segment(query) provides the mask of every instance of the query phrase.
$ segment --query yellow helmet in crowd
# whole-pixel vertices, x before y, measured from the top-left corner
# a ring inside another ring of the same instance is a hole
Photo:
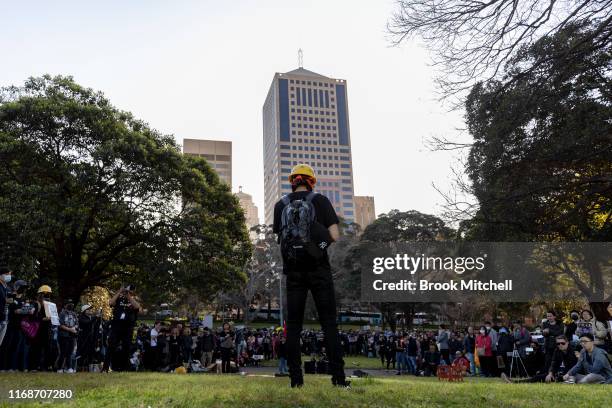
[[[43,286],[40,286],[37,293],[52,293],[52,290],[50,286],[46,285],[41,285]]]
[[[313,180],[315,184],[316,182],[316,178],[315,173],[312,167],[306,164],[296,164],[298,165],[294,166],[289,177],[289,181],[291,182],[295,176],[299,175],[303,175],[311,177]]]

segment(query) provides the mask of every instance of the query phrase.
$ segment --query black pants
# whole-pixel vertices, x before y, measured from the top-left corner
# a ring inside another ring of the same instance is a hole
[[[76,343],[76,338],[71,336],[60,336],[59,339],[60,353],[56,369],[74,369],[72,362],[72,356]]]
[[[105,357],[104,370],[108,370],[111,364],[113,371],[121,371],[126,370],[129,366],[129,356],[133,331],[133,327],[130,326],[126,327],[118,326],[116,327],[112,327],[108,340],[108,351]]]
[[[336,304],[332,277],[329,265],[321,265],[302,271],[288,270],[286,283],[287,289],[287,346],[289,373],[293,382],[303,382],[303,376],[301,366],[300,338],[303,322],[305,306],[308,290],[311,291],[317,310],[320,324],[324,333],[327,354],[329,361],[329,371],[332,376],[332,382],[341,383],[345,381],[344,364],[336,321]]]
[[[229,348],[223,348],[222,346],[221,350],[222,366],[222,373],[230,373],[231,371],[231,358],[233,353],[233,349]]]

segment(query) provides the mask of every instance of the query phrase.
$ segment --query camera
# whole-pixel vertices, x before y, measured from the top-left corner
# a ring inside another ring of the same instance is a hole
[[[129,284],[125,286],[125,290],[128,291],[134,291],[135,289],[135,285],[131,284]]]

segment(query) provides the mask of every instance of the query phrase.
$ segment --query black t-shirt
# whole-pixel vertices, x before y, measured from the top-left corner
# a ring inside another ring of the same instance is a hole
[[[315,222],[311,230],[311,237],[314,243],[318,245],[319,242],[324,241],[329,245],[331,242],[331,238],[328,229],[331,225],[338,224],[339,220],[335,211],[331,203],[328,198],[320,194],[316,194],[312,201],[315,213]],[[282,213],[285,206],[281,198],[275,205],[274,212],[274,217],[273,232],[280,235]],[[310,192],[308,191],[291,192],[288,196],[290,201],[299,200],[304,200]],[[312,261],[320,265],[329,265],[329,261],[325,247],[321,255],[317,255],[318,261]],[[283,268],[285,274],[289,269],[298,268],[307,268],[311,265],[305,263],[299,267],[294,266],[290,267],[284,261]]]
[[[321,194],[316,194],[312,201],[313,206],[315,210],[315,220],[326,228],[339,223],[339,220],[335,211],[331,203],[328,198]],[[273,233],[280,234],[281,218],[282,212],[285,206],[281,199],[275,204],[274,213]],[[309,191],[300,191],[291,193],[288,196],[291,202],[297,199],[304,200],[309,193]]]
[[[113,324],[116,325],[116,324],[124,326],[134,326],[136,322],[137,311],[132,305],[129,300],[126,296],[119,296],[113,308]]]

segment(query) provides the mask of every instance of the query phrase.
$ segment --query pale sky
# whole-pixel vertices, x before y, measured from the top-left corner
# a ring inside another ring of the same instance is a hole
[[[72,75],[78,83],[102,91],[117,108],[129,111],[163,133],[173,134],[181,145],[184,137],[233,141],[233,191],[242,185],[245,192],[252,194],[263,221],[262,106],[275,72],[286,72],[298,67],[297,50],[304,49],[304,68],[328,76],[347,80],[355,194],[374,196],[377,215],[395,208],[439,214],[442,199],[431,183],[446,189],[450,182],[454,154],[429,151],[423,143],[433,135],[456,138],[463,123],[461,112],[451,112],[436,99],[428,53],[414,41],[393,48],[385,28],[396,5],[391,0],[263,1],[35,1],[21,2],[0,0],[0,48],[4,57],[0,68],[0,86],[22,84],[27,77],[45,74]]]

